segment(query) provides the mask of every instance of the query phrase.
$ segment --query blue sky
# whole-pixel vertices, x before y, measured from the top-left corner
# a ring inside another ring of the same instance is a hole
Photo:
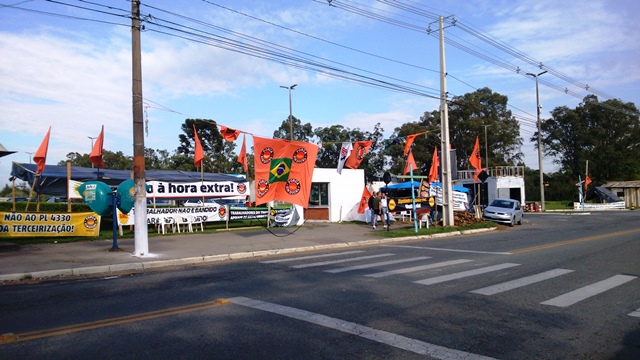
[[[292,93],[293,115],[316,128],[338,124],[371,132],[379,121],[387,135],[403,123],[417,121],[424,112],[438,110],[438,99],[366,85],[327,74],[329,66],[358,76],[405,86],[429,95],[439,92],[439,41],[425,29],[438,30],[434,15],[451,16],[457,24],[446,28],[444,37],[465,47],[466,51],[446,43],[447,91],[452,95],[462,95],[484,86],[508,97],[512,112],[520,121],[526,165],[538,170],[537,152],[529,140],[536,128],[535,80],[523,74],[552,70],[540,77],[540,98],[543,119],[557,106],[576,107],[586,94],[597,93],[601,101],[612,97],[640,105],[640,26],[635,18],[640,10],[640,2],[633,0],[556,1],[552,0],[491,1],[475,0],[441,2],[409,0],[383,0],[332,1],[333,7],[325,0],[270,1],[246,0],[169,1],[147,0],[141,4],[142,13],[150,16],[142,34],[143,93],[148,132],[145,136],[146,148],[175,150],[181,125],[187,117],[208,119],[267,138],[289,114],[288,91],[279,87],[298,84]],[[130,2],[125,0],[93,1],[0,0],[0,144],[18,153],[0,159],[0,185],[8,183],[11,161],[28,163],[51,125],[52,129],[47,164],[56,164],[70,152],[90,153],[91,137],[96,137],[105,125],[105,149],[133,155],[131,68]],[[294,51],[299,56],[322,63],[322,72],[318,72],[269,60],[201,43],[222,35],[234,46],[246,36],[261,40],[260,50],[276,46]],[[168,27],[189,26],[188,32],[207,31],[207,38],[196,42],[180,38]],[[546,172],[557,169],[547,157],[542,165]],[[513,51],[508,54],[494,44]],[[542,69],[532,65],[542,62]]]

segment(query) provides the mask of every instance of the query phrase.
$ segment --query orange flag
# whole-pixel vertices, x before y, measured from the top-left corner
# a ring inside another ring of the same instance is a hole
[[[36,175],[38,175],[44,171],[48,149],[51,127],[49,129],[43,141],[33,157],[34,162],[37,164],[37,168]]]
[[[362,195],[358,210],[359,215],[360,214],[364,213],[366,209],[368,206],[368,200],[371,196],[372,195],[365,185]]]
[[[89,160],[99,168],[104,168],[103,155],[104,132],[104,124],[100,134],[96,139],[94,146],[90,155]]]
[[[225,140],[231,142],[237,140],[241,132],[240,130],[237,130],[226,127],[227,126],[218,125],[220,129],[220,133]]]
[[[254,146],[256,197],[256,205],[260,205],[274,200],[278,200],[299,205],[308,209],[313,172],[318,152],[318,146],[307,142],[262,138],[254,136]]]
[[[246,173],[248,174],[248,163],[246,155],[246,136],[247,135],[243,136],[243,140],[241,150],[238,157],[238,162],[242,164],[245,172]]]
[[[405,166],[403,173],[404,174],[410,173],[411,169],[416,170],[417,166],[411,151],[409,151],[409,152]],[[410,168],[410,166],[411,164],[412,168]]]
[[[586,190],[588,186],[592,181],[589,177],[587,174],[584,182],[584,189]]]
[[[432,162],[430,170],[428,177],[428,182],[431,183],[437,180],[439,175],[439,159],[437,150],[437,146],[435,146],[432,158]]]
[[[479,141],[479,137],[477,136],[473,151],[469,159],[469,163],[475,168],[474,178],[474,182],[477,182],[479,173],[482,171],[481,161],[480,150]]]
[[[195,147],[194,154],[194,165],[197,167],[201,166],[202,162],[204,158],[204,152],[200,141],[196,130],[195,124],[193,124],[194,134]]]
[[[408,151],[409,153],[410,148],[414,141],[417,136],[427,133],[425,132],[420,132],[422,133],[418,133],[406,136],[406,141],[404,149],[404,155],[407,155]]]
[[[344,166],[353,169],[357,169],[360,164],[363,160],[366,155],[369,151],[372,145],[373,141],[368,140],[366,141],[358,141],[353,144],[353,148],[349,156],[346,161]]]

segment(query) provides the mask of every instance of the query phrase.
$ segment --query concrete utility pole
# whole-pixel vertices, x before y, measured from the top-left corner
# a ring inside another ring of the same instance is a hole
[[[134,185],[134,192],[135,196],[134,205],[135,212],[134,217],[135,226],[134,235],[134,256],[143,256],[149,253],[148,241],[147,218],[145,164],[144,149],[144,138],[142,80],[141,58],[140,19],[139,0],[132,0],[132,82],[133,123]]]
[[[544,188],[543,173],[542,154],[541,131],[541,109],[539,100],[538,81],[538,77],[546,73],[548,71],[544,71],[538,74],[528,73],[525,74],[529,76],[535,77],[536,85],[536,93],[537,115],[538,141],[538,149],[539,171],[540,192],[541,200],[541,211],[545,211],[545,203]]]
[[[444,19],[441,15],[439,19],[440,39],[440,65],[441,109],[441,138],[442,170],[443,198],[442,202],[443,210],[443,226],[454,226],[452,187],[450,152],[449,126],[446,82],[446,70],[444,44],[444,29],[443,25]]]

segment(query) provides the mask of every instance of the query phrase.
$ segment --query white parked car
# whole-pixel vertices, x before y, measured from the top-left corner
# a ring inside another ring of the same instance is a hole
[[[483,216],[484,219],[496,222],[509,224],[509,226],[514,226],[517,222],[518,226],[522,224],[523,212],[520,202],[512,199],[501,199],[499,198],[492,201],[490,205],[484,209]]]

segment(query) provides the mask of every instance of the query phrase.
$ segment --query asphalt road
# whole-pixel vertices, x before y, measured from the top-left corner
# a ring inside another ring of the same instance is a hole
[[[527,215],[523,225],[487,233],[371,247],[289,255],[121,277],[49,282],[31,285],[0,286],[0,331],[5,341],[0,346],[0,358],[5,359],[114,359],[183,359],[190,358],[233,359],[484,359],[640,359],[640,211],[595,213],[581,216],[537,214]]]

